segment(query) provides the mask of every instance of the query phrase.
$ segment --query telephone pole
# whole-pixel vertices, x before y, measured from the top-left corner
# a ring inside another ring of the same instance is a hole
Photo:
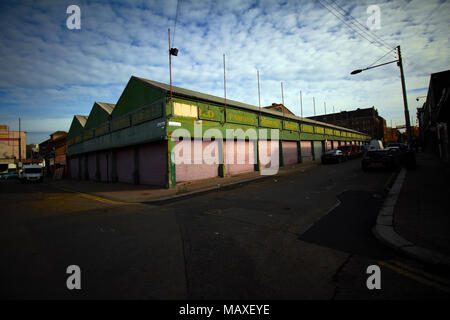
[[[408,144],[410,145],[412,141],[411,140],[411,128],[410,119],[407,100],[406,90],[405,79],[404,75],[402,59],[400,46],[401,45],[397,46],[398,60],[398,65],[400,69],[402,88],[404,107],[405,118],[405,122],[407,133]]]

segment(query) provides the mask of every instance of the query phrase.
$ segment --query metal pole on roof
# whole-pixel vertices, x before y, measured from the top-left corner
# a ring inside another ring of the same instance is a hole
[[[21,162],[21,120],[19,117],[19,162]]]
[[[300,108],[301,114],[300,112],[302,118],[303,116],[302,101],[302,91],[300,91]]]
[[[169,64],[170,82],[170,92],[171,110],[171,116],[173,116],[173,107],[172,90],[172,84],[171,67],[171,54],[170,49],[171,51],[170,36],[170,27],[168,30],[169,48]]]
[[[260,83],[259,70],[257,70],[257,74],[258,86],[258,96],[259,106],[260,116],[261,114],[261,107],[260,92]]]
[[[313,102],[314,112],[314,116],[316,116],[315,100],[315,97],[313,97]]]
[[[224,122],[226,122],[227,118],[227,114],[226,95],[226,69],[225,54],[223,54],[223,59],[224,77],[224,104],[225,108],[224,111],[224,115],[225,117]]]
[[[281,86],[282,102],[282,112],[283,122],[284,120],[284,97],[283,86],[283,82],[281,82]]]
[[[324,108],[325,116],[327,114],[326,109],[326,103],[324,100]]]

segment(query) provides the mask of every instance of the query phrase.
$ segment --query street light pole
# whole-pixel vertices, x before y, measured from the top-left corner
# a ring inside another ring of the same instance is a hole
[[[361,72],[366,70],[371,69],[392,63],[396,62],[400,69],[401,77],[402,90],[404,106],[405,120],[405,124],[407,131],[408,144],[411,144],[411,130],[409,114],[406,91],[405,81],[402,60],[400,46],[401,45],[397,46],[398,60],[395,60],[381,64],[369,67],[362,69],[358,69],[351,72],[351,75],[357,74]]]
[[[398,65],[400,69],[403,97],[404,106],[405,120],[406,128],[407,132],[408,144],[411,144],[411,129],[409,113],[406,91],[405,81],[403,67],[400,45],[398,47],[397,45],[398,59]]]

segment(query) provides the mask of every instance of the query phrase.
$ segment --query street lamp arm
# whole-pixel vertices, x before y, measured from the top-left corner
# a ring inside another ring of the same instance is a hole
[[[351,72],[351,75],[357,74],[363,71],[381,66],[392,63],[396,62],[399,67],[400,71],[400,75],[402,87],[403,100],[404,106],[405,118],[405,122],[407,130],[408,138],[408,144],[411,144],[411,130],[408,107],[406,90],[405,79],[404,75],[402,59],[401,54],[400,45],[396,47],[397,51],[398,59],[396,60],[377,65],[368,67],[364,69],[358,69]]]
[[[359,73],[363,71],[378,67],[389,64],[400,61],[398,60],[395,60],[381,64],[369,67],[362,69],[358,69],[351,72],[352,75]]]

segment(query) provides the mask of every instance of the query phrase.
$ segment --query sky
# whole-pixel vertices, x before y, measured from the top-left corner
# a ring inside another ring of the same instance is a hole
[[[400,125],[405,123],[399,67],[394,63],[368,70],[356,75],[349,75],[352,70],[397,59],[394,48],[401,45],[409,108],[415,124],[416,109],[425,102],[416,98],[427,94],[430,74],[450,69],[449,41],[450,19],[450,1],[425,0],[361,1],[327,0],[294,1],[280,0],[245,1],[167,0],[160,1],[126,0],[99,1],[28,0],[26,1],[0,1],[0,124],[8,124],[11,130],[17,130],[20,116],[22,129],[28,132],[27,143],[39,143],[47,139],[49,133],[58,130],[68,131],[74,114],[88,115],[95,101],[116,103],[132,75],[162,82],[169,83],[168,51],[168,28],[172,33],[173,47],[179,48],[179,55],[172,59],[173,85],[223,97],[223,54],[226,54],[226,98],[258,106],[257,69],[260,73],[261,106],[282,102],[281,85],[283,81],[285,106],[300,116],[300,90],[303,98],[303,116],[314,116],[313,96],[316,102],[316,114],[327,113],[374,106],[389,125]],[[77,5],[80,9],[80,29],[69,29],[67,7]],[[368,9],[372,4],[379,7],[379,19]]]

